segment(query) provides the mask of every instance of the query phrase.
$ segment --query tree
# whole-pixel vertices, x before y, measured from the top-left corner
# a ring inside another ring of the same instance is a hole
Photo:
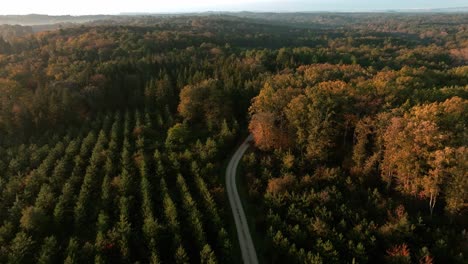
[[[30,236],[23,232],[18,232],[12,241],[9,248],[8,259],[8,263],[12,263],[10,264],[16,263],[20,263],[31,262],[32,252],[34,242]]]
[[[270,179],[268,182],[267,193],[269,193],[273,195],[280,195],[285,192],[292,189],[295,182],[295,179],[293,175],[289,174],[279,178]]]
[[[220,126],[223,119],[231,116],[232,114],[229,98],[224,94],[219,81],[212,79],[208,79],[197,84],[185,86],[180,93],[180,102],[178,108],[179,114],[186,120],[194,122],[204,120],[209,127]]]
[[[276,119],[273,113],[264,112],[253,115],[249,125],[249,129],[253,136],[256,146],[261,149],[265,150],[269,150],[273,148],[286,148],[291,145],[291,141],[286,131],[276,126]]]
[[[33,206],[30,206],[22,210],[22,216],[20,220],[20,224],[23,229],[30,231],[35,231],[37,232],[45,229],[45,225],[47,222],[47,217],[43,210],[39,208],[37,208]]]
[[[186,123],[178,123],[169,129],[167,133],[167,137],[165,142],[166,148],[174,150],[179,149],[181,149],[183,145],[187,142],[190,137],[190,132],[188,127]]]
[[[121,255],[123,259],[129,259],[130,255],[130,250],[129,246],[132,229],[131,224],[128,219],[129,215],[129,203],[127,197],[121,197],[119,206],[120,208],[120,215],[119,220],[114,228],[114,231],[117,235],[118,242]]]
[[[466,176],[466,171],[468,171],[468,162],[466,158],[468,155],[468,149],[465,147],[454,148],[446,147],[444,149],[436,151],[433,155],[433,163],[432,168],[427,176],[422,181],[422,193],[429,195],[431,215],[439,194],[444,192],[444,196],[446,205],[445,209],[450,213],[455,214],[459,213],[466,207],[466,203],[468,200],[468,179]]]
[[[197,243],[200,248],[206,243],[206,238],[202,223],[201,215],[190,193],[183,177],[179,174],[177,178],[177,183],[181,193],[184,210],[187,214],[187,221],[190,226],[195,238]]]
[[[54,194],[51,187],[47,184],[43,184],[37,197],[35,203],[35,207],[40,208],[43,210],[48,211],[46,212],[51,211],[52,208],[53,210],[53,206],[55,203],[55,199]]]
[[[215,255],[210,246],[211,245],[206,244],[200,253],[200,263],[203,264],[214,264],[218,263]]]
[[[345,93],[350,87],[345,83],[341,81],[331,81],[329,82],[323,82],[314,87],[306,87],[305,94],[292,99],[285,112],[292,131],[295,135],[297,146],[301,152],[305,151],[306,157],[313,161],[327,161],[327,159],[332,157],[337,159],[338,150],[346,143],[347,122],[345,120],[346,113],[350,111],[349,100],[344,99],[350,97]],[[342,138],[346,140],[338,140]]]
[[[391,248],[387,250],[387,255],[388,253],[387,259],[389,263],[411,263],[411,256],[410,251],[408,247],[404,242],[403,244],[399,245],[392,246]]]
[[[69,240],[68,247],[67,245],[64,263],[66,264],[70,264],[79,263],[80,252],[79,251],[79,244],[76,238],[75,237],[71,237]]]
[[[160,184],[161,188],[162,200],[163,198],[164,215],[168,226],[172,234],[173,238],[174,245],[175,245],[179,244],[181,240],[180,229],[177,210],[176,206],[170,195],[169,195],[166,183],[164,179],[161,179]]]
[[[452,205],[456,207],[461,206],[461,201],[466,199],[466,193],[462,192],[455,196],[450,187],[460,190],[468,185],[460,175],[467,167],[466,162],[457,162],[467,152],[462,143],[466,135],[461,122],[467,118],[466,114],[468,107],[468,101],[455,97],[442,103],[435,103],[414,107],[402,117],[395,117],[391,119],[391,123],[388,127],[383,137],[384,141],[384,151],[382,165],[382,177],[388,182],[396,181],[398,190],[406,194],[428,199],[431,216],[441,192],[448,194],[445,199],[455,203],[449,203],[447,209],[451,211],[458,211]],[[460,201],[455,197],[463,197]],[[451,182],[456,184],[445,184]]]
[[[40,252],[37,262],[39,264],[45,264],[54,263],[56,260],[58,250],[57,245],[57,241],[54,236],[49,236],[44,239]]]
[[[265,83],[258,96],[254,98],[251,106],[249,110],[251,117],[249,128],[254,138],[256,145],[260,148],[266,150],[270,149],[287,148],[293,144],[292,136],[289,125],[286,118],[285,110],[290,101],[301,93],[301,89],[285,86],[293,83],[300,87],[301,85],[293,82],[296,79],[288,75],[280,75]],[[272,82],[277,80],[279,83]],[[285,87],[280,86],[282,83]]]
[[[182,246],[179,246],[176,251],[175,256],[175,263],[178,264],[187,264],[189,263],[189,259],[187,254]]]

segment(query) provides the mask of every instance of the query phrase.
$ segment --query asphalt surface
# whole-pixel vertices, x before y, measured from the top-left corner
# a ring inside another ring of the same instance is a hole
[[[237,189],[236,178],[238,164],[245,152],[249,148],[249,143],[252,139],[252,134],[247,138],[237,150],[231,159],[226,170],[226,185],[228,197],[233,214],[237,231],[238,238],[244,264],[258,264],[258,260],[255,248],[249,230],[248,224]]]

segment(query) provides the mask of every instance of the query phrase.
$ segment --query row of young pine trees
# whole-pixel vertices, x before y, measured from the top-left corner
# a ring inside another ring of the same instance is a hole
[[[1,150],[10,160],[2,161],[6,166],[5,175],[0,185],[1,192],[0,219],[4,219],[0,229],[0,262],[17,263],[29,262],[46,263],[131,263],[138,261],[142,263],[204,263],[231,262],[231,242],[222,220],[224,212],[220,210],[200,169],[195,155],[184,161],[191,166],[182,166],[176,153],[165,149],[166,130],[171,122],[171,116],[156,114],[147,108],[98,115],[94,121],[77,131],[69,130],[60,141],[57,136],[49,141],[56,141],[48,147],[24,146]]]

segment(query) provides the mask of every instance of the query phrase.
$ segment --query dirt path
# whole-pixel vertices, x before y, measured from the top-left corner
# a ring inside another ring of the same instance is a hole
[[[234,216],[240,247],[242,253],[242,257],[244,264],[258,264],[257,254],[250,234],[248,224],[242,205],[237,189],[236,180],[236,174],[238,165],[240,160],[245,152],[249,146],[249,142],[252,138],[251,134],[242,144],[237,150],[231,159],[227,168],[226,173],[226,184],[227,192],[232,211]]]

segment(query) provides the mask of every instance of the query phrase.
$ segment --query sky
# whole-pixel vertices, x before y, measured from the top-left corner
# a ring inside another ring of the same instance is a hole
[[[106,14],[133,13],[131,12],[158,13],[191,12],[216,11],[275,11],[279,12],[284,11],[288,12],[301,11],[364,11],[398,9],[448,8],[455,7],[468,7],[468,0],[356,0],[233,0],[131,0],[1,0],[0,7],[0,15],[13,14],[32,14],[65,15]]]

